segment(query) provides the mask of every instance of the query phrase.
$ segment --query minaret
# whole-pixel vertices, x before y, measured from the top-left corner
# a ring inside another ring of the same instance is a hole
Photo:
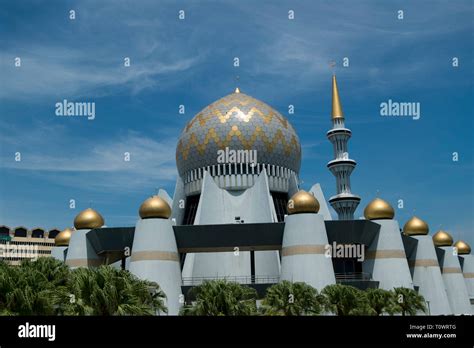
[[[337,194],[328,200],[338,214],[339,220],[353,220],[355,211],[360,201],[360,197],[351,193],[350,182],[350,176],[357,162],[349,158],[347,147],[347,143],[351,135],[351,131],[344,126],[344,118],[338,92],[336,77],[333,74],[332,83],[332,117],[333,128],[327,132],[327,136],[333,145],[335,158],[326,165],[336,178]]]

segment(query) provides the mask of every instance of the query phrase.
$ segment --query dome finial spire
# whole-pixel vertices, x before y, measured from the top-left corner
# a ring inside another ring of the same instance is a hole
[[[338,91],[337,83],[335,74],[333,74],[332,79],[332,119],[340,118],[344,118],[342,108]]]
[[[236,86],[238,86],[239,82],[239,78],[241,78],[237,75],[236,74],[235,81]],[[235,89],[235,93],[240,93],[240,91],[239,87],[236,87]]]

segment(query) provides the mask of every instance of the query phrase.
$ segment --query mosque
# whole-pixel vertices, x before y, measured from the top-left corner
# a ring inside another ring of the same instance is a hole
[[[187,123],[177,143],[176,161],[179,174],[172,199],[164,189],[142,202],[135,227],[104,227],[104,218],[91,207],[79,213],[74,220],[74,229],[66,229],[56,236],[52,255],[72,267],[94,267],[105,264],[126,269],[141,278],[157,282],[166,294],[169,314],[176,315],[187,298],[189,289],[207,279],[227,279],[254,287],[262,297],[267,287],[284,280],[305,282],[319,290],[330,284],[338,283],[351,285],[361,289],[404,287],[414,289],[425,297],[429,315],[473,314],[474,308],[474,259],[468,244],[460,240],[455,243],[448,232],[439,231],[430,237],[428,224],[414,215],[401,229],[390,204],[378,197],[365,206],[364,219],[354,219],[354,213],[362,198],[351,192],[350,176],[357,162],[349,157],[348,142],[352,134],[346,125],[336,79],[333,75],[331,128],[326,134],[334,149],[334,158],[326,165],[336,179],[336,194],[327,200],[320,185],[316,183],[307,192],[300,189],[299,174],[301,162],[301,145],[297,134],[288,120],[269,105],[243,93],[239,89],[207,106]],[[328,245],[353,245],[364,251],[362,255],[327,256]],[[218,154],[231,151],[254,152],[253,161],[232,161]],[[337,212],[338,220],[332,220],[329,205]]]

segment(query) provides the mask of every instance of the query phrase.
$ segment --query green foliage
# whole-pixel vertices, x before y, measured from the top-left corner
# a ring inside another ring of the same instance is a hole
[[[154,315],[157,311],[166,312],[164,301],[165,295],[156,283],[140,280],[127,271],[118,270],[106,265],[95,269],[82,268],[71,270],[61,262],[51,258],[40,258],[35,261],[25,261],[20,266],[16,267],[0,262],[0,315]]]
[[[80,268],[71,270],[61,262],[51,258],[40,258],[35,261],[25,261],[19,266],[10,266],[0,260],[0,315],[153,315],[167,310],[164,304],[165,295],[157,284],[139,279],[127,271],[118,270],[109,266],[103,266],[96,268]],[[380,289],[369,289],[362,291],[350,286],[340,284],[328,285],[318,294],[317,290],[305,283],[283,281],[268,288],[259,311],[256,306],[257,295],[255,290],[247,286],[223,280],[211,280],[191,289],[190,295],[195,297],[195,302],[182,308],[181,315],[215,316],[262,315],[283,315],[287,316],[314,315],[320,314],[323,309],[338,315],[379,315],[388,314],[415,315],[419,312],[426,312],[425,299],[415,291],[407,288],[396,288],[392,291]]]
[[[368,289],[364,292],[368,301],[368,304],[374,315],[378,316],[384,314],[392,314],[396,311],[395,304],[394,292],[382,289]]]
[[[52,299],[55,288],[65,284],[69,270],[67,266],[56,260],[49,258],[40,258],[34,262],[27,260],[17,267],[7,265],[6,263],[0,262],[0,315],[55,315],[55,310]]]
[[[324,297],[318,294],[317,290],[306,283],[300,282],[293,283],[288,281],[283,281],[268,288],[266,292],[266,295],[262,302],[261,313],[264,315],[278,315],[291,316],[312,315],[316,315],[320,313],[325,301]]]
[[[207,281],[191,289],[189,295],[196,297],[195,304],[184,306],[179,314],[187,316],[238,316],[257,315],[256,300],[257,294],[255,290],[249,287],[233,282],[229,282],[225,280],[213,280]]]
[[[418,294],[415,290],[406,288],[398,287],[400,288],[394,288],[394,311],[397,313],[401,313],[403,317],[408,314],[412,316],[417,314],[418,310],[419,311],[426,313],[425,301],[422,295]]]
[[[326,310],[337,315],[367,315],[372,314],[366,295],[364,292],[354,287],[338,284],[332,284],[334,285],[329,285],[324,288],[321,293],[326,297]]]

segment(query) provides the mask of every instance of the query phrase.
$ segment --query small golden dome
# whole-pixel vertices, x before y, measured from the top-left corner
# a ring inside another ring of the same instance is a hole
[[[453,239],[451,235],[447,232],[441,230],[439,231],[433,235],[433,241],[436,247],[437,246],[451,246],[453,243]]]
[[[457,253],[460,255],[470,254],[471,252],[471,247],[465,242],[461,240],[458,240],[454,245],[457,249]]]
[[[394,215],[394,210],[390,204],[380,198],[376,198],[370,202],[366,207],[364,211],[364,215],[366,219],[370,220],[383,219],[393,219]]]
[[[307,213],[318,213],[320,206],[318,200],[314,196],[314,195],[307,192],[303,190],[301,190],[294,194],[288,202],[287,207],[288,214]]]
[[[429,232],[429,227],[427,223],[419,218],[415,216],[414,216],[406,222],[403,228],[403,233],[406,235],[412,236],[417,235],[427,235]]]
[[[234,93],[240,93],[240,90],[237,86]]]
[[[69,228],[66,228],[58,234],[56,235],[55,240],[55,246],[68,246],[69,244],[69,242],[73,232],[73,230]]]
[[[91,208],[87,208],[81,212],[75,217],[74,222],[74,226],[76,230],[85,229],[90,229],[99,228],[104,225],[104,220],[102,216],[98,212]]]
[[[142,219],[151,218],[161,218],[168,219],[171,215],[171,209],[167,202],[159,196],[156,195],[149,198],[143,202],[139,209],[139,214]]]

